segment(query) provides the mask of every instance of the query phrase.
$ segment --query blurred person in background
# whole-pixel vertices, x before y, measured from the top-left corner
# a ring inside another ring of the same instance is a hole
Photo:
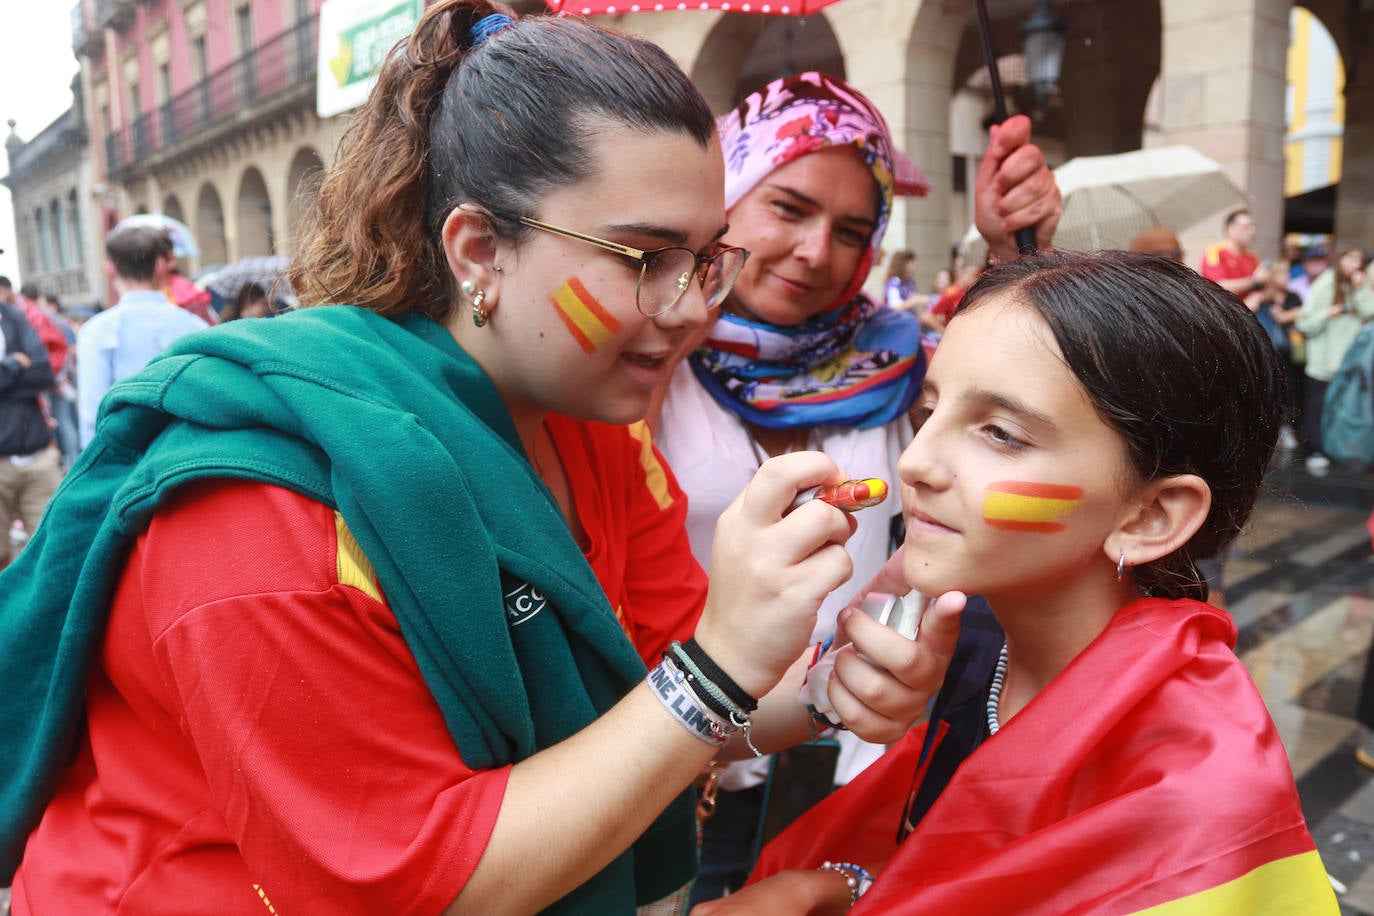
[[[1327,269],[1314,281],[1294,324],[1306,339],[1306,353],[1302,432],[1300,445],[1305,455],[1305,466],[1310,473],[1320,476],[1328,472],[1331,462],[1322,451],[1321,430],[1323,407],[1328,384],[1339,368],[1352,342],[1364,323],[1374,317],[1374,292],[1370,288],[1365,266],[1365,251],[1358,246],[1340,250],[1335,266]]]
[[[85,447],[93,437],[99,405],[107,392],[117,382],[141,370],[177,338],[208,326],[205,321],[171,302],[164,293],[172,260],[172,241],[167,231],[142,224],[115,228],[106,238],[107,267],[121,299],[112,307],[94,316],[83,325],[77,335],[78,364],[77,368],[78,414],[81,447]]]
[[[41,398],[53,386],[54,377],[44,342],[13,299],[13,290],[8,279],[0,276],[0,570],[12,560],[11,527],[15,519],[21,522],[27,535],[32,535],[46,506],[61,480],[60,456],[52,444],[52,434]]]
[[[1268,280],[1269,270],[1252,249],[1257,227],[1250,211],[1240,208],[1228,214],[1224,222],[1224,239],[1210,246],[1205,250],[1200,269],[1203,275],[1240,297],[1262,289]]]

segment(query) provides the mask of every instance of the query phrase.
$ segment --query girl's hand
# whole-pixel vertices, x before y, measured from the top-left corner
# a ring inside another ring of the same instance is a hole
[[[782,872],[720,899],[701,904],[691,910],[691,916],[727,916],[735,914],[787,914],[791,916],[840,916],[851,909],[851,895],[843,876],[833,871],[812,871],[796,870]]]
[[[814,500],[788,512],[798,492],[813,486],[838,483],[845,479],[831,459],[818,452],[799,452],[768,459],[748,486],[720,516],[714,540],[709,591],[696,634],[697,641],[726,673],[754,697],[761,697],[772,688],[807,646],[818,609],[826,596],[852,575],[852,561],[843,546],[854,530],[854,521],[838,509]]]
[[[967,598],[960,592],[947,592],[931,604],[923,613],[916,640],[910,640],[851,607],[841,611],[836,643],[843,646],[836,654],[834,672],[828,683],[828,695],[835,712],[853,732],[868,742],[889,744],[898,741],[924,714],[930,700],[941,687],[960,633],[960,616]]]
[[[1030,142],[1031,122],[1023,115],[1016,115],[990,129],[989,143],[976,179],[975,190],[975,223],[993,254],[1002,259],[1014,259],[1018,254],[1013,234],[1019,229],[1035,226],[1038,247],[1050,248],[1062,211],[1062,199],[1053,174],[1039,148]]]

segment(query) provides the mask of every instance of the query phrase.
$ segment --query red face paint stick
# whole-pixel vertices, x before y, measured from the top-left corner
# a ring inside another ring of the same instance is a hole
[[[784,514],[791,512],[805,503],[815,499],[825,502],[845,512],[853,512],[879,504],[886,498],[888,486],[885,481],[875,478],[849,480],[830,486],[817,486],[799,492]]]

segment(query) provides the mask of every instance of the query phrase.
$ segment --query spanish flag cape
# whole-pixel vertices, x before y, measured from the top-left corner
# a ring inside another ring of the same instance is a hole
[[[934,800],[907,812],[926,780],[939,780],[941,747],[961,744],[978,703],[945,704],[946,717],[933,726],[935,753],[922,760],[926,729],[918,727],[861,776],[799,819],[765,849],[751,881],[788,868],[813,868],[826,860],[875,864],[890,859],[852,913],[1067,914],[1337,914],[1337,903],[1303,818],[1290,768],[1276,729],[1245,668],[1231,650],[1237,633],[1228,615],[1200,602],[1143,599],[1121,610],[1102,634],[1024,709],[958,764]],[[952,667],[942,697],[956,680],[969,681],[974,671]],[[906,814],[917,822],[899,846],[898,829]],[[987,667],[980,698],[985,699],[992,671]],[[975,652],[984,668],[990,653]]]

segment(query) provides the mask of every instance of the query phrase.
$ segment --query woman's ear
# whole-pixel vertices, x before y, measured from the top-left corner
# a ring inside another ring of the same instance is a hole
[[[500,271],[494,266],[497,253],[497,241],[489,216],[471,204],[463,204],[451,210],[443,225],[441,235],[448,267],[458,283],[470,282],[474,288],[484,293],[483,308],[489,312],[495,308],[499,299]]]
[[[1172,553],[1188,543],[1205,522],[1211,507],[1211,490],[1202,478],[1193,474],[1183,474],[1155,479],[1144,485],[1116,528],[1104,542],[1104,550],[1114,565],[1124,555],[1127,567],[1146,564]]]

